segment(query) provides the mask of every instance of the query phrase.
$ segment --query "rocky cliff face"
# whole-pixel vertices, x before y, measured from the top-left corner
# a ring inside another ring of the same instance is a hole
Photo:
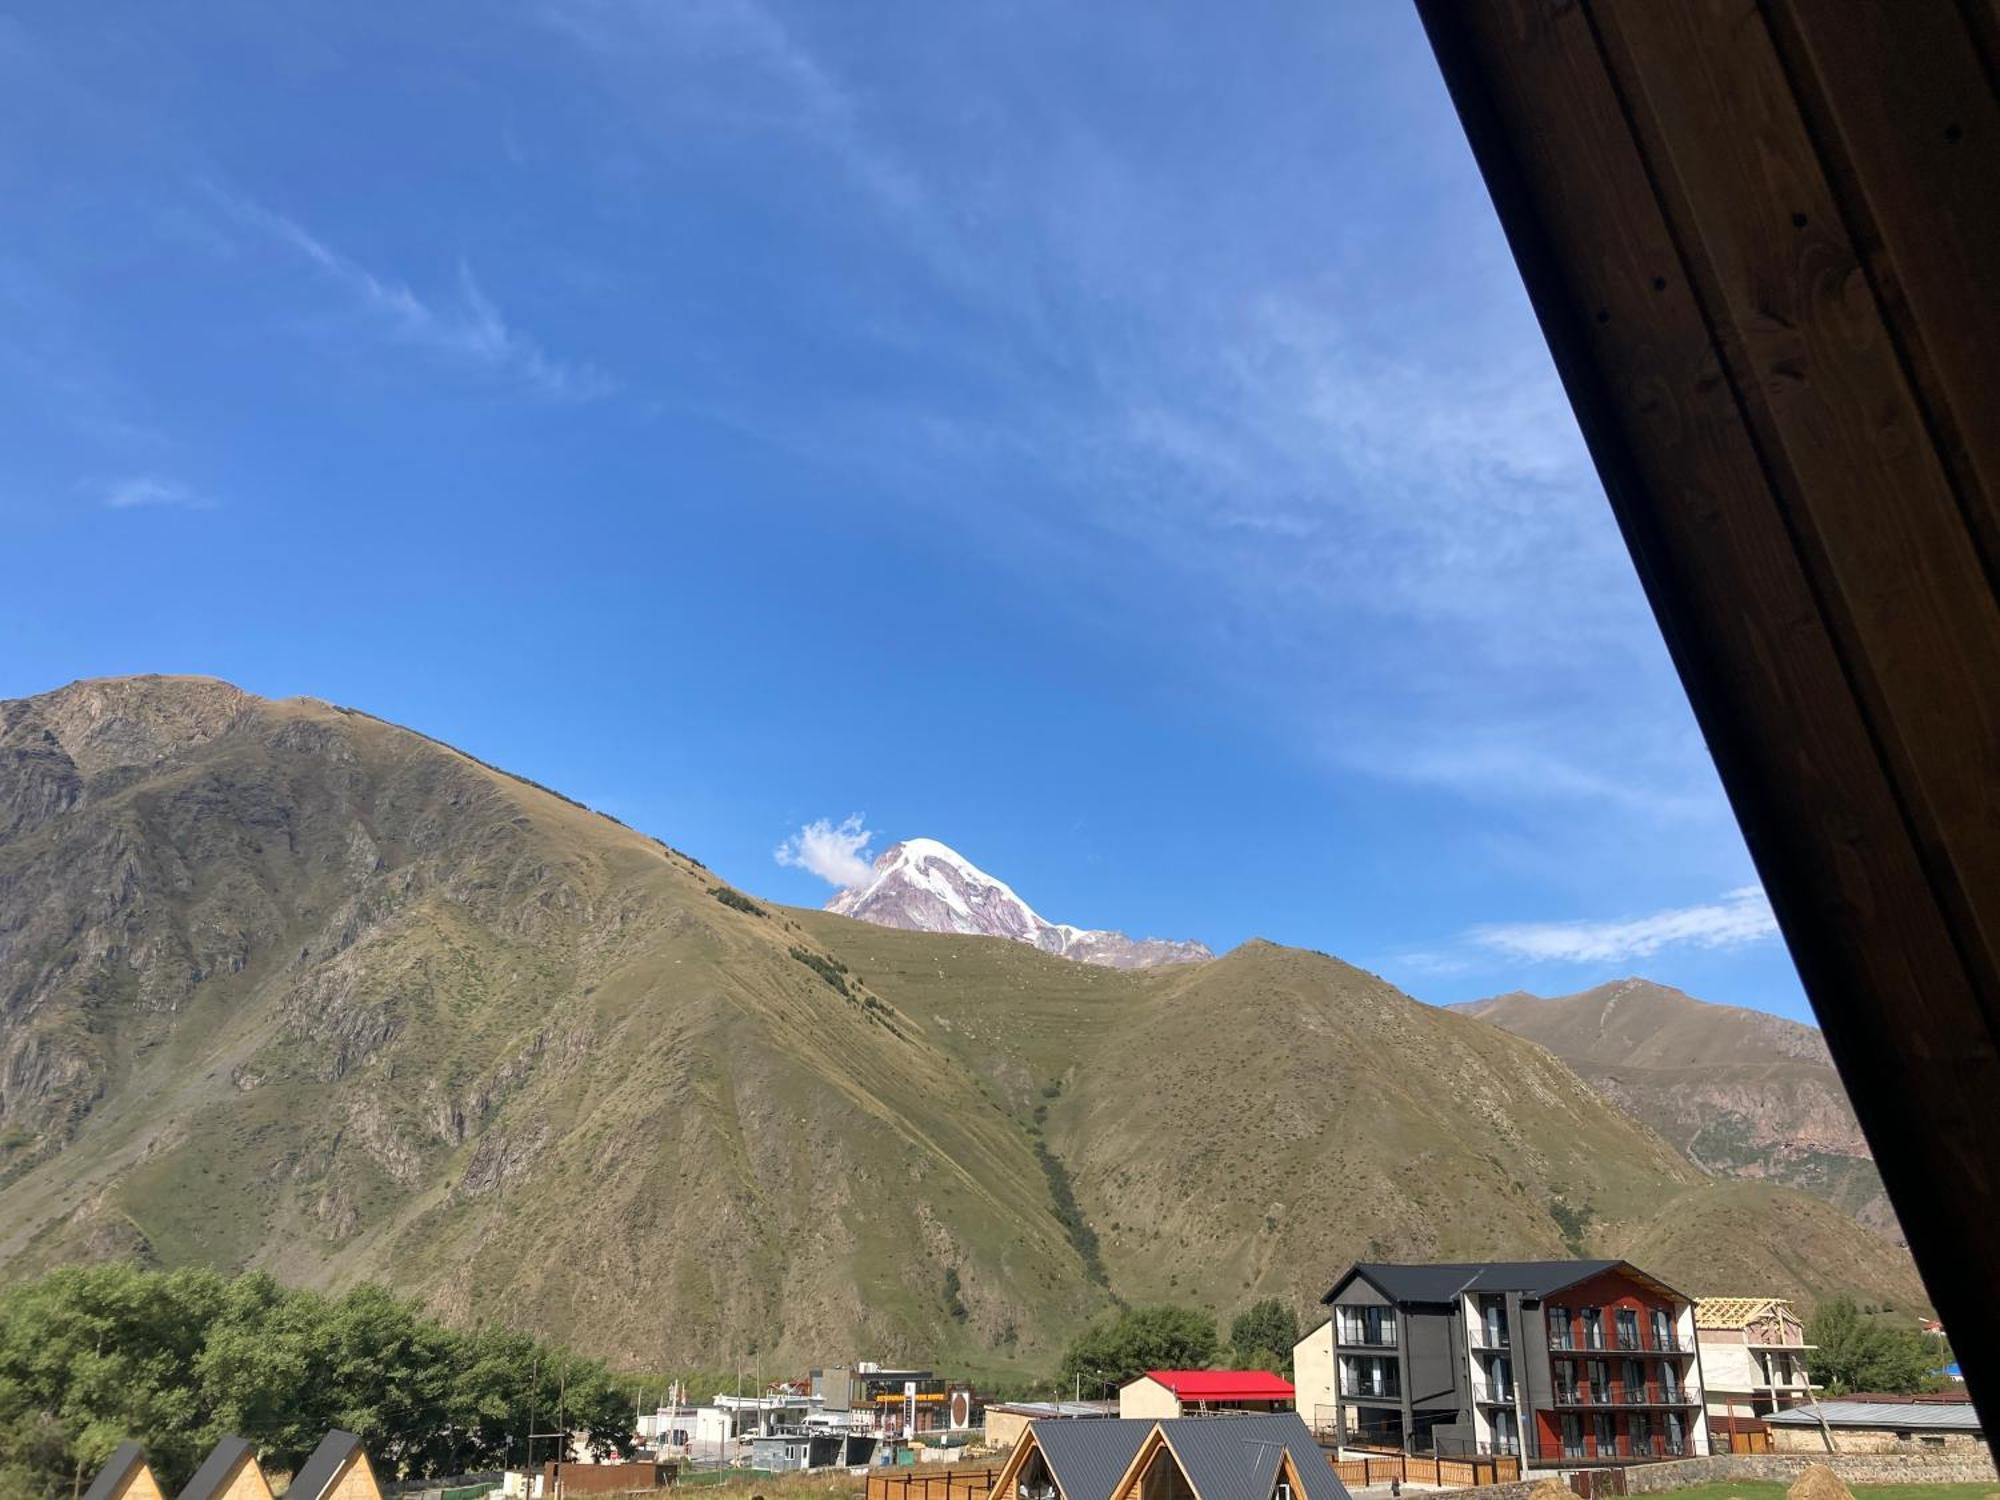
[[[1045,952],[1111,968],[1143,968],[1200,961],[1214,956],[1201,942],[1132,938],[1115,931],[1082,929],[1046,921],[1004,883],[934,839],[911,839],[891,845],[875,862],[872,877],[865,885],[842,892],[827,904],[826,910],[878,925],[913,931],[992,936],[1029,944]]]
[[[1900,1231],[1822,1036],[1815,1028],[1764,1013],[1703,1002],[1670,988],[1634,977],[1570,996],[1544,998],[1517,992],[1458,1008],[1549,1048],[1633,1116],[1653,1127],[1704,1169],[1719,1176],[1788,1184],[1840,1206],[1875,1231],[1900,1242]]]

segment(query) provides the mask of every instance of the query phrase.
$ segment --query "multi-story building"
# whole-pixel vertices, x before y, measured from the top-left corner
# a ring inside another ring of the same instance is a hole
[[[1331,1315],[1293,1351],[1298,1410],[1320,1435],[1344,1444],[1443,1454],[1514,1453],[1532,1465],[1629,1462],[1710,1452],[1692,1300],[1625,1261],[1588,1261],[1403,1265],[1361,1262],[1347,1270],[1321,1300]]]
[[[1809,1400],[1813,1389],[1807,1369],[1807,1356],[1814,1346],[1806,1342],[1804,1328],[1787,1299],[1772,1297],[1701,1298],[1696,1304],[1695,1322],[1701,1347],[1706,1407],[1712,1426],[1720,1430],[1744,1419],[1760,1419]]]

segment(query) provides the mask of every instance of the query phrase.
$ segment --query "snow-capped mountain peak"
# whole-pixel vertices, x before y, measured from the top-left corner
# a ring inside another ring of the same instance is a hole
[[[929,838],[912,838],[890,845],[876,860],[867,883],[841,892],[828,903],[826,910],[880,925],[911,930],[1003,937],[1081,961],[1123,969],[1204,960],[1212,955],[1202,943],[1130,938],[1118,932],[1078,928],[1046,921],[1003,881],[983,871],[948,846]]]

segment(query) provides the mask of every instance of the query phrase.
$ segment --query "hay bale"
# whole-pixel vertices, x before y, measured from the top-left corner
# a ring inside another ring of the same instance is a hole
[[[1553,1477],[1544,1479],[1535,1485],[1528,1495],[1527,1500],[1576,1500],[1575,1494],[1560,1480]]]
[[[1827,1465],[1817,1463],[1808,1465],[1787,1491],[1787,1500],[1854,1500],[1852,1492]]]

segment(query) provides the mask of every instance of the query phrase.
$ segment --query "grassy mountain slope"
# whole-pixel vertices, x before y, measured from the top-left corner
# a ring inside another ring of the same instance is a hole
[[[1645,980],[1627,979],[1572,995],[1546,999],[1517,992],[1457,1008],[1543,1045],[1708,1171],[1726,1177],[1786,1184],[1833,1203],[1884,1236],[1900,1242],[1900,1232],[1870,1154],[1819,1031],[1809,1026],[1741,1008],[1711,1004]]]
[[[968,1315],[962,1340],[1006,1354],[1100,1306],[1050,1205],[1046,1178],[1023,1134],[999,1112],[965,1107],[978,1090],[950,1058],[863,990],[840,993],[790,950],[807,951],[782,917],[723,905],[707,872],[649,839],[400,729],[312,702],[261,703],[215,685],[145,681],[82,685],[5,711],[10,800],[36,809],[0,846],[1,1257],[26,1267],[82,1252],[262,1265],[310,1283],[376,1276],[425,1289],[446,1311],[562,1329],[622,1359],[724,1359],[766,1347],[918,1352],[945,1324],[944,1271],[958,1268]]]
[[[414,733],[312,700],[260,701],[217,682],[150,678],[88,683],[0,706],[0,1272],[86,1254],[262,1266],[309,1285],[385,1278],[461,1319],[505,1318],[626,1362],[782,1366],[849,1355],[937,1358],[978,1370],[1045,1369],[1064,1338],[1112,1297],[1177,1296],[1230,1311],[1256,1291],[1310,1297],[1348,1257],[1376,1254],[1559,1253],[1567,1224],[1597,1251],[1656,1232],[1654,1207],[1718,1188],[1532,1044],[1419,1004],[1333,959],[1255,943],[1212,963],[1137,973],[1087,967],[1004,941],[908,933],[748,901],[668,847]],[[1757,1289],[1796,1291],[1781,1243],[1755,1221],[1730,1223]],[[1908,1282],[1854,1256],[1855,1289],[1877,1301],[1904,1297]],[[1667,1238],[1656,1268],[1672,1277],[1701,1250]]]

